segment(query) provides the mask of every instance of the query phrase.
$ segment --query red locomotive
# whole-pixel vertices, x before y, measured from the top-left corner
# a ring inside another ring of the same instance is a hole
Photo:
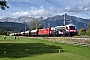
[[[39,36],[44,35],[50,36],[51,34],[51,28],[43,28],[45,29],[40,29],[38,30],[38,34]]]

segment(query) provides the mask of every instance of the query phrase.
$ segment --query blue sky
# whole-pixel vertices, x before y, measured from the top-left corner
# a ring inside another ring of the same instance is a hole
[[[69,14],[67,15],[75,16],[83,18],[90,18],[90,0],[7,0],[8,4],[10,8],[8,10],[7,7],[5,11],[0,10],[0,18],[7,17],[14,17],[25,16],[38,17],[42,17],[40,16],[47,18],[47,17],[51,17],[57,15],[61,15],[65,13]]]

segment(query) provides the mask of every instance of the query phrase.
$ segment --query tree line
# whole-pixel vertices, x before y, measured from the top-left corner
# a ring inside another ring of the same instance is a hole
[[[1,28],[0,30],[0,35],[7,35],[7,32],[2,30]]]
[[[43,28],[43,23],[39,22],[41,21],[36,20],[32,20],[30,23],[29,28],[30,26],[30,30],[39,29]]]

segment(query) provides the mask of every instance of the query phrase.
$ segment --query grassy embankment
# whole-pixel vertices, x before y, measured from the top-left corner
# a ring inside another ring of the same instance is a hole
[[[66,44],[62,44],[48,41],[44,40],[41,40],[37,38],[31,38],[23,37],[19,37],[19,39],[15,40],[14,37],[8,37],[5,39],[3,39],[3,36],[0,36],[0,60],[90,60],[90,48],[83,47],[79,46],[75,46]],[[60,54],[59,52],[60,49]]]

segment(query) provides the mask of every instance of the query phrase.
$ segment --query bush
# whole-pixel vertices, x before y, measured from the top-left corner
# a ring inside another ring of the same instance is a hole
[[[2,36],[3,35],[7,35],[7,32],[3,32]]]
[[[7,35],[7,32],[2,30],[1,28],[0,30],[0,35]]]
[[[78,35],[85,35],[86,33],[86,29],[84,28],[80,28],[82,29],[78,30]]]
[[[88,28],[87,33],[90,37],[90,23],[88,23]]]
[[[86,34],[90,36],[90,30],[88,29],[86,33]]]

